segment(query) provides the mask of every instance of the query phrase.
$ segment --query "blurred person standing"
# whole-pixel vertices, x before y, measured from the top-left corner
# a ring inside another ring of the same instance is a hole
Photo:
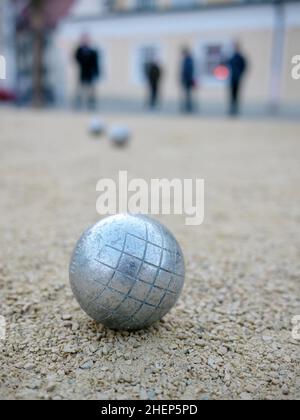
[[[95,109],[97,100],[96,99],[96,83],[100,76],[99,61],[97,50],[91,46],[91,41],[89,35],[84,34],[81,39],[78,47],[75,52],[75,61],[78,67],[79,73],[77,101],[80,108],[85,106],[89,109]]]
[[[182,59],[180,73],[180,78],[181,84],[183,91],[183,103],[182,107],[184,111],[189,113],[193,112],[194,108],[193,97],[193,90],[195,87],[195,62],[191,52],[187,46],[182,49]]]
[[[242,81],[247,69],[248,65],[246,57],[242,53],[239,43],[235,41],[234,47],[234,51],[232,55],[226,64],[229,68],[230,72],[229,87],[229,114],[233,116],[238,115],[240,110],[240,96]]]
[[[147,82],[149,90],[149,98],[148,103],[150,108],[154,109],[158,105],[160,96],[160,89],[161,81],[163,73],[162,68],[157,59],[153,57],[146,63],[145,68],[145,75]]]

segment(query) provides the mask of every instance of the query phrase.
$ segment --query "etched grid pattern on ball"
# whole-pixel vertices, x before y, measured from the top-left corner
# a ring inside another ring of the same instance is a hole
[[[174,241],[173,249],[168,249],[165,245],[164,233],[159,225],[156,225],[160,232],[161,246],[149,240],[147,222],[145,222],[146,239],[130,233],[125,233],[123,243],[121,248],[116,247],[106,243],[104,247],[115,253],[111,261],[105,261],[105,257],[101,259],[101,252],[96,261],[111,270],[113,273],[106,284],[99,282],[104,288],[101,292],[91,303],[95,303],[109,313],[103,320],[107,321],[112,320],[125,307],[132,310],[131,314],[123,320],[122,325],[134,322],[139,323],[151,322],[162,315],[160,309],[162,302],[166,299],[170,301],[170,307],[175,302],[182,285],[183,280],[183,276],[164,266],[163,262],[166,255],[173,260],[175,265],[176,259],[180,255]],[[134,251],[129,253],[128,248],[128,244],[138,240],[139,245],[143,244],[141,255]],[[146,269],[152,273],[152,282],[143,277],[143,270]],[[103,303],[106,299],[106,295],[114,309],[106,307]],[[122,276],[122,282],[118,281],[118,275]],[[147,253],[150,248],[151,254]],[[128,282],[124,281],[128,278]]]

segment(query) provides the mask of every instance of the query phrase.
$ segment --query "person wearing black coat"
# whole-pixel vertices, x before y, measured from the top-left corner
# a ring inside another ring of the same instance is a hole
[[[80,106],[86,105],[90,109],[94,109],[96,105],[96,93],[95,91],[96,83],[100,75],[99,63],[99,59],[97,50],[93,48],[90,44],[90,40],[88,36],[84,35],[79,46],[75,52],[75,61],[78,67],[79,90],[78,95],[78,99]]]
[[[160,94],[160,86],[162,75],[162,69],[159,63],[154,59],[145,64],[145,76],[148,84],[149,90],[149,98],[148,102],[150,108],[154,108],[158,105]]]
[[[238,115],[240,110],[240,96],[242,81],[247,69],[248,65],[247,60],[241,51],[239,44],[235,42],[234,51],[231,57],[227,62],[227,65],[230,71],[229,88],[229,111],[230,115]]]
[[[183,104],[183,108],[185,112],[193,112],[194,108],[193,99],[193,90],[195,86],[195,64],[194,59],[190,50],[186,46],[182,50],[182,59],[180,75],[181,86],[182,86],[184,98]]]

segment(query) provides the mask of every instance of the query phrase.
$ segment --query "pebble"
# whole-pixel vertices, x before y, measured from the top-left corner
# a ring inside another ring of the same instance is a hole
[[[24,365],[24,369],[27,370],[33,370],[35,367],[35,365],[31,363],[28,363]]]
[[[72,325],[71,329],[73,330],[71,331],[78,331],[80,327],[78,323],[77,322],[73,322]]]
[[[227,354],[228,351],[226,347],[220,347],[218,351],[218,354],[223,355]]]
[[[71,321],[72,319],[72,315],[70,314],[63,314],[61,318],[63,319],[61,320],[67,321]]]
[[[46,391],[50,393],[54,391],[56,387],[56,384],[54,383],[49,383],[48,385],[47,383],[46,390]]]
[[[80,368],[84,370],[87,370],[92,368],[93,366],[93,361],[91,360],[89,360],[80,365]]]
[[[41,386],[42,382],[39,380],[33,380],[29,382],[28,381],[27,387],[34,390],[37,389],[39,389]]]
[[[249,394],[251,393],[244,392],[240,394],[240,399],[243,400],[251,400],[253,399],[251,395]]]
[[[77,347],[70,345],[65,345],[63,348],[63,352],[67,354],[74,354],[78,353],[79,349]]]
[[[263,341],[267,342],[271,342],[273,339],[273,337],[269,336],[264,336],[262,337]]]
[[[252,385],[250,385],[250,384],[246,386],[245,391],[251,394],[254,394],[256,390],[256,387]]]

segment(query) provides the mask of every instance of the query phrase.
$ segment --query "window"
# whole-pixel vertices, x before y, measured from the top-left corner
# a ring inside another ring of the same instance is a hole
[[[206,77],[213,77],[215,68],[218,66],[223,59],[223,46],[220,44],[210,44],[212,45],[207,45],[205,48],[205,60],[203,68],[205,78]]]
[[[199,51],[198,55],[199,61],[199,79],[202,84],[214,84],[218,85],[222,79],[226,79],[224,78],[221,73],[220,77],[216,77],[216,71],[221,64],[227,59],[230,54],[232,42],[230,41],[212,41],[201,45]]]
[[[156,0],[136,0],[136,9],[143,10],[151,10],[155,9],[156,5]]]
[[[193,6],[199,5],[199,1],[197,0],[171,0],[171,5],[175,8],[187,8]]]

